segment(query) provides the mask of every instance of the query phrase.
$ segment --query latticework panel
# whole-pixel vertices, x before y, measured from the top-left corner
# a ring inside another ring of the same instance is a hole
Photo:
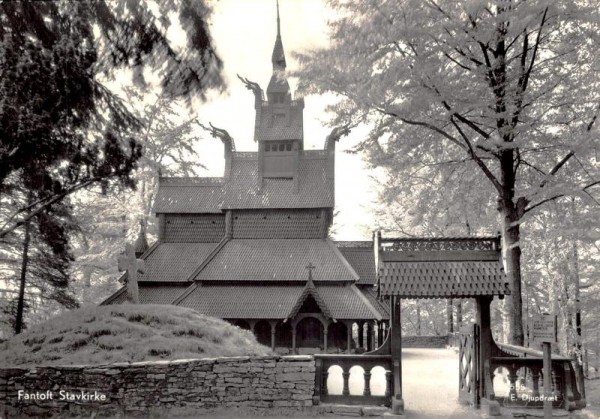
[[[260,210],[236,211],[233,216],[233,238],[250,238],[265,239],[270,238],[287,239],[296,238],[303,239],[322,238],[326,237],[328,218],[327,214],[319,209],[308,209],[304,210],[270,210],[266,211]]]
[[[218,242],[225,236],[225,216],[214,214],[191,215],[185,214],[179,214],[175,215],[166,215],[165,220],[165,231],[164,242],[208,243]]]
[[[465,237],[463,238],[403,238],[399,239],[385,238],[381,240],[382,250],[384,251],[440,251],[463,250],[478,250],[487,251],[498,250],[500,245],[499,239],[495,237],[483,238],[477,238]]]

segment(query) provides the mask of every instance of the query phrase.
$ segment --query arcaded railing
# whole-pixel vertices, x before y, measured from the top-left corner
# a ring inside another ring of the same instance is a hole
[[[543,367],[542,352],[529,348],[505,344],[497,344],[499,351],[490,361],[490,370],[492,374],[494,396],[502,405],[509,406],[542,407],[544,399],[543,386]],[[578,388],[574,370],[570,358],[552,354],[552,389],[551,400],[554,407],[570,410],[585,408],[585,402]]]
[[[392,367],[392,355],[354,355],[318,354],[315,357],[315,390],[314,403],[322,402],[361,405],[390,405],[393,392]]]

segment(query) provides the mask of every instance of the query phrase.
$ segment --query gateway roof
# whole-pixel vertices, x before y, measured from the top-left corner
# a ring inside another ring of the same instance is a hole
[[[467,238],[463,239],[382,239],[382,260],[379,268],[380,280],[380,294],[385,296],[394,295],[409,298],[432,298],[492,296],[510,294],[510,288],[501,262],[500,245],[498,238]]]

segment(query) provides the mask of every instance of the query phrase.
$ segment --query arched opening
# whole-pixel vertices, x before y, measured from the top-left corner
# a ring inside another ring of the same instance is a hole
[[[330,324],[328,330],[328,349],[335,351],[340,350],[347,350],[347,339],[348,329],[346,325],[339,321],[338,322]]]
[[[276,347],[283,348],[291,348],[292,344],[292,325],[288,322],[284,322],[286,323],[281,323],[277,324],[276,329]]]
[[[342,395],[343,391],[343,370],[339,365],[334,365],[328,368],[327,374],[328,373],[326,385],[328,394],[333,395]]]
[[[371,395],[376,396],[384,396],[386,392],[387,383],[386,376],[386,370],[380,366],[376,366],[371,369],[370,389]]]
[[[356,365],[351,367],[349,371],[350,372],[349,381],[349,389],[350,395],[363,395],[365,386],[364,375],[365,370],[360,366]]]
[[[236,319],[236,320],[231,321],[232,324],[242,329],[247,330],[251,330],[250,324],[245,320],[240,319]]]
[[[271,347],[271,324],[264,320],[261,320],[255,324],[254,331],[257,341],[261,344],[266,346]]]
[[[299,322],[296,327],[297,339],[297,347],[318,348],[322,348],[324,343],[323,326],[319,320],[313,317],[306,317]]]

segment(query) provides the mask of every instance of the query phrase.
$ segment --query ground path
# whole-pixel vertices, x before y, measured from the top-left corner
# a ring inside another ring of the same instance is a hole
[[[402,362],[403,368],[403,387],[406,418],[441,418],[462,419],[481,418],[481,412],[458,404],[458,353],[452,349],[430,349],[412,348],[403,350]]]

